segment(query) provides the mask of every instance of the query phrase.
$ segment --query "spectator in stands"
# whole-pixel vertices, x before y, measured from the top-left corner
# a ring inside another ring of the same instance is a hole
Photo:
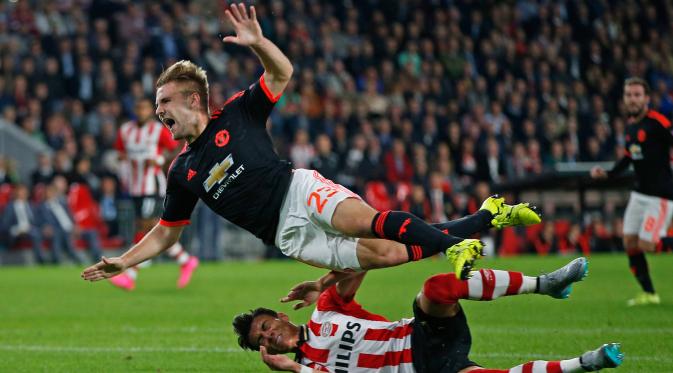
[[[57,176],[46,188],[46,194],[44,202],[37,209],[45,235],[50,239],[52,255],[54,263],[60,263],[64,251],[74,263],[82,264],[81,260],[77,255],[75,251],[74,235],[76,230],[75,223],[65,197],[60,188],[59,184],[64,184],[67,189],[67,181],[61,176]]]
[[[120,235],[119,224],[119,192],[117,179],[111,175],[104,175],[101,180],[101,194],[99,199],[100,207],[100,214],[107,227],[108,232],[108,236],[114,237]]]
[[[0,226],[7,233],[9,240],[8,244],[11,247],[17,244],[22,240],[28,240],[33,250],[35,261],[39,264],[46,264],[42,250],[42,235],[39,218],[29,201],[29,190],[27,186],[23,184],[18,184],[14,186],[13,194],[13,198],[5,208]],[[52,261],[56,261],[55,255],[52,251]]]
[[[619,96],[619,83],[628,76],[645,76],[653,87],[652,108],[667,115],[673,106],[673,70],[670,59],[673,34],[660,31],[669,29],[673,8],[666,2],[639,0],[636,7],[656,10],[654,19],[632,17],[622,2],[609,2],[598,7],[570,1],[550,2],[527,2],[513,10],[510,5],[487,1],[476,11],[461,3],[446,6],[398,7],[393,12],[378,8],[371,2],[316,3],[307,8],[302,2],[260,0],[257,4],[261,26],[294,62],[299,82],[291,81],[277,105],[270,129],[278,136],[281,156],[298,160],[297,167],[307,167],[313,155],[295,156],[295,145],[312,145],[296,134],[308,129],[311,139],[323,133],[330,137],[333,152],[345,160],[355,137],[361,133],[369,143],[377,136],[379,148],[388,151],[393,136],[411,138],[427,147],[428,159],[436,158],[434,148],[448,143],[454,167],[451,177],[463,172],[463,138],[469,137],[477,150],[486,149],[484,140],[494,136],[508,165],[518,163],[506,181],[527,177],[535,168],[520,167],[519,159],[542,158],[547,169],[561,161],[573,163],[582,159],[609,161],[621,156],[624,130],[615,98]],[[67,2],[30,7],[30,2],[10,2],[2,11],[12,21],[0,24],[0,46],[4,52],[0,65],[0,106],[4,123],[18,124],[36,139],[46,138],[53,151],[72,144],[71,137],[53,126],[70,128],[97,173],[100,164],[81,137],[86,132],[94,137],[101,155],[113,147],[115,129],[130,118],[136,101],[152,92],[160,68],[182,58],[201,58],[214,81],[211,98],[215,107],[258,74],[240,50],[222,44],[216,36],[221,30],[214,7],[195,2],[116,2],[117,11],[102,15],[93,2]],[[376,149],[364,159],[355,179],[379,178],[370,160],[381,161]],[[302,22],[275,19],[273,12],[292,15]],[[530,139],[539,141],[539,157],[531,153]],[[64,114],[62,126],[50,122],[52,116]],[[560,160],[556,142],[562,142],[565,155]],[[600,151],[596,152],[593,137],[598,140]],[[525,144],[523,149],[515,149],[515,143]],[[56,172],[70,172],[55,165]]]
[[[50,155],[46,153],[42,153],[38,155],[38,165],[36,170],[31,174],[31,178],[32,186],[43,185],[50,183],[55,174],[54,169],[52,165],[52,159]]]
[[[313,158],[315,154],[315,150],[313,146],[309,141],[309,136],[307,131],[303,129],[298,129],[295,135],[294,142],[290,150],[289,156],[295,168],[308,168],[310,162]]]
[[[18,182],[18,178],[16,174],[13,169],[11,160],[4,157],[0,155],[0,185],[7,184],[15,184]]]
[[[316,156],[311,160],[309,168],[316,170],[327,179],[332,180],[337,180],[337,174],[340,168],[339,158],[332,150],[332,146],[330,138],[325,134],[320,134],[316,139]]]
[[[391,183],[403,182],[407,183],[411,183],[414,174],[413,167],[409,158],[406,153],[405,144],[399,139],[394,139],[391,148],[384,157],[383,161],[383,165],[385,169],[386,180]]]

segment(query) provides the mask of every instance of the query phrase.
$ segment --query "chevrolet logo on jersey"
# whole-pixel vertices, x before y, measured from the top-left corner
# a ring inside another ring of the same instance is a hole
[[[640,145],[637,144],[633,144],[629,146],[629,153],[631,154],[631,158],[634,160],[642,160],[643,158],[642,150]]]
[[[222,161],[216,164],[210,169],[208,178],[202,183],[206,192],[209,192],[215,184],[220,184],[228,175],[227,171],[234,163],[232,154],[230,154]]]

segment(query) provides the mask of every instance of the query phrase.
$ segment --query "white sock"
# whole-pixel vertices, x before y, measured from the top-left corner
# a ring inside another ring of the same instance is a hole
[[[128,268],[125,272],[125,274],[133,280],[135,281],[137,277],[138,271],[135,267],[131,267],[133,268]]]
[[[565,360],[561,360],[560,363],[561,368],[564,373],[574,373],[585,372],[585,371],[581,366],[580,359],[581,358],[577,357],[576,358]]]
[[[181,265],[185,264],[189,259],[189,254],[183,249],[182,245],[178,242],[172,246],[167,250],[168,255],[175,259],[178,264]]]

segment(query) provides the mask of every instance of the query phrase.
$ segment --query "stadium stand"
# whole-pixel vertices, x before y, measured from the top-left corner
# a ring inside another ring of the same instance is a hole
[[[507,186],[550,174],[554,185],[559,167],[573,167],[580,162],[609,162],[623,151],[624,139],[620,100],[623,78],[641,75],[652,85],[652,107],[670,118],[673,113],[673,4],[654,0],[632,1],[628,7],[605,1],[592,2],[519,0],[514,6],[496,1],[334,1],[255,1],[264,34],[277,43],[295,65],[295,76],[273,111],[270,128],[279,153],[299,165],[312,166],[360,194],[378,208],[408,208],[432,221],[458,217],[478,208],[479,187],[531,200],[541,205],[547,224],[525,230],[506,230],[499,238],[498,252],[505,255],[529,252],[543,254],[598,250],[621,250],[619,209],[626,203],[624,191],[588,193],[578,204],[573,193],[532,183],[517,190]],[[132,117],[134,103],[139,97],[154,97],[154,82],[163,67],[187,58],[207,69],[211,82],[211,107],[216,108],[232,94],[258,78],[262,69],[246,49],[222,44],[220,37],[228,32],[219,21],[221,1],[135,1],[87,0],[0,2],[0,125],[21,130],[37,146],[28,151],[15,152],[3,134],[0,148],[0,211],[9,202],[12,183],[31,183],[29,176],[37,172],[40,153],[51,160],[53,171],[90,190],[92,204],[102,203],[101,178],[116,178],[115,136],[118,126]],[[119,247],[130,238],[116,224],[133,219],[118,213],[110,220],[97,215],[112,208],[108,201],[127,198],[123,187],[102,206],[92,206],[76,198],[70,209],[95,214],[76,223],[102,233],[104,247]],[[90,159],[92,171],[80,176],[73,165],[82,158]],[[32,186],[32,202],[40,203],[43,179]]]

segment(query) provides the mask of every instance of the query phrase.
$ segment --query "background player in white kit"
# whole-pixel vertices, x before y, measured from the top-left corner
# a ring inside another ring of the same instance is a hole
[[[142,238],[157,222],[161,215],[163,199],[165,195],[167,181],[163,168],[166,164],[167,159],[171,159],[180,143],[173,140],[169,130],[161,123],[154,119],[153,101],[148,98],[141,98],[135,104],[135,113],[136,119],[122,124],[118,131],[115,147],[119,154],[120,162],[119,176],[123,186],[133,201],[135,215],[136,231],[134,242],[139,242]],[[195,256],[190,256],[184,249],[180,242],[176,242],[167,250],[167,254],[180,265],[180,274],[177,284],[178,288],[184,288],[189,282],[194,270],[198,267],[199,261]],[[127,290],[134,290],[138,267],[131,267],[120,275],[110,278],[110,282],[117,287]]]
[[[626,303],[630,306],[634,306],[660,303],[659,295],[655,291],[650,275],[645,252],[653,252],[664,235],[673,216],[673,173],[670,163],[670,151],[673,146],[673,127],[670,120],[660,113],[648,108],[650,100],[648,83],[640,78],[629,78],[624,83],[623,101],[628,119],[625,136],[625,154],[608,173],[598,166],[591,170],[591,176],[598,179],[616,176],[625,171],[633,163],[636,179],[636,185],[631,192],[628,204],[624,213],[623,234],[623,243],[629,262],[629,267],[644,291]]]

